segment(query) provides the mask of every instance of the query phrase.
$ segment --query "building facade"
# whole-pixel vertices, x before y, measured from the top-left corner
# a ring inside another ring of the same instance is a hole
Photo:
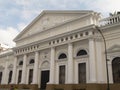
[[[96,26],[100,29],[105,37],[107,54],[107,63],[109,75],[109,83],[113,89],[112,85],[116,85],[118,88],[120,81],[120,14],[116,14],[107,18],[101,18],[100,13],[95,12],[86,10],[76,11],[72,10],[68,11],[57,11],[47,10],[40,13],[41,14],[32,21],[14,40],[17,45],[10,50],[5,52],[1,52],[0,57],[0,80],[1,88],[3,84],[4,85],[16,85],[17,87],[22,88],[21,84],[22,85],[30,87],[36,85],[37,88],[51,90],[105,90],[107,81],[106,67],[105,50],[104,42],[102,37]],[[101,89],[98,88],[101,87]],[[36,90],[38,89],[33,89]]]

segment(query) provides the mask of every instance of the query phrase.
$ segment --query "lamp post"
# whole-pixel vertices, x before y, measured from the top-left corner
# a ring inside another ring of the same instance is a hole
[[[107,80],[107,90],[110,90],[109,78],[108,65],[107,61],[108,61],[107,57],[107,53],[106,42],[105,38],[101,30],[98,26],[95,26],[95,27],[99,33],[100,33],[102,37],[104,42],[105,52],[105,56],[106,64],[106,68]]]

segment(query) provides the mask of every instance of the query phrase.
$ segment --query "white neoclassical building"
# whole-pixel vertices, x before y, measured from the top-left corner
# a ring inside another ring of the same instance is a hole
[[[33,20],[14,40],[17,45],[10,50],[0,53],[0,87],[8,87],[12,85],[19,88],[30,88],[33,90],[45,90],[43,89],[50,90],[106,90],[107,86],[106,87],[107,80],[106,61],[107,63],[109,77],[109,81],[111,90],[118,90],[118,87],[120,87],[120,16],[119,12],[106,18],[102,18],[100,14],[96,12],[87,10],[45,10],[40,13],[40,15]],[[99,27],[105,38],[107,55],[107,62],[105,56],[105,44],[103,38],[100,33],[97,27],[95,26]]]

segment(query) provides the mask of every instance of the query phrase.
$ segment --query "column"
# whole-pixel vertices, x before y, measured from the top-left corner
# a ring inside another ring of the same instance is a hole
[[[8,60],[6,60],[5,65],[4,74],[3,72],[3,77],[2,84],[8,84]]]
[[[12,82],[10,83],[15,84],[16,84],[16,76],[17,64],[17,57],[15,57],[14,60],[13,72],[12,77]]]
[[[90,39],[89,42],[89,59],[90,73],[90,83],[96,83],[96,67],[95,54],[96,54],[95,51],[95,46],[94,39]]]
[[[73,84],[73,47],[72,43],[69,43],[68,46],[68,76],[67,81],[68,79],[67,83],[69,84]]]
[[[22,72],[22,79],[21,84],[26,84],[26,67],[27,59],[27,55],[24,55],[23,59],[23,63]]]
[[[55,75],[55,71],[54,73],[55,69],[55,48],[53,46],[51,49],[51,55],[50,68],[50,82],[48,83],[53,84],[56,82],[54,81]]]
[[[39,61],[38,63],[39,59],[39,52],[35,52],[35,60],[33,73],[33,84],[37,84],[38,82],[38,65]]]
[[[109,59],[108,63],[108,67],[109,77],[109,81],[110,83],[114,83],[113,79],[113,75],[112,66],[112,60]]]
[[[104,79],[105,81],[103,71],[104,70],[103,65],[103,58],[102,53],[103,49],[102,46],[101,42],[102,44],[101,40],[98,39],[96,42],[96,53],[97,65],[96,63],[97,67],[97,79],[99,83],[104,83]]]

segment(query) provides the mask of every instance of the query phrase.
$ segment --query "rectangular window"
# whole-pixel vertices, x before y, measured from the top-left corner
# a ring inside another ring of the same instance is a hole
[[[30,69],[29,72],[29,79],[28,84],[31,84],[33,79],[33,69]]]
[[[59,68],[59,84],[65,84],[65,65],[61,66]]]
[[[21,81],[22,77],[22,70],[19,70],[18,77],[18,85]]]
[[[2,72],[0,72],[0,85],[2,81]]]
[[[8,84],[11,82],[12,78],[12,71],[9,72]]]
[[[86,63],[79,63],[78,66],[78,82],[81,83],[86,83]]]

